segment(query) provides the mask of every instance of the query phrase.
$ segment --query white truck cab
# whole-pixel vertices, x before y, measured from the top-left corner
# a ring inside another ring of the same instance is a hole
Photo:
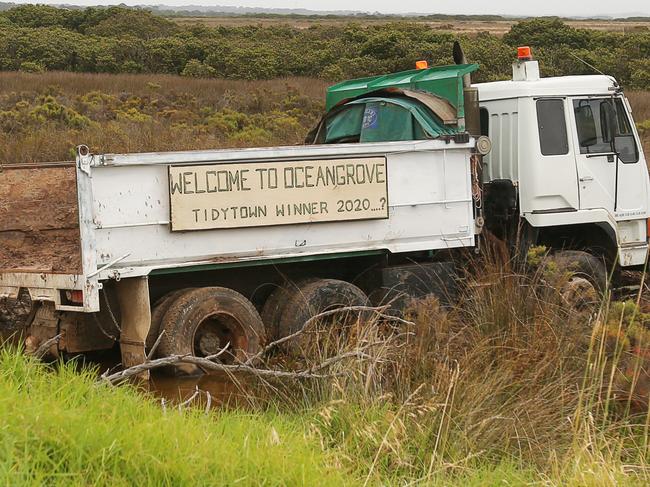
[[[641,266],[645,264],[648,252],[647,220],[650,215],[650,184],[646,162],[632,117],[630,106],[615,78],[604,75],[574,76],[540,78],[538,62],[531,59],[529,50],[520,48],[520,57],[513,65],[513,80],[474,84],[479,93],[481,132],[492,140],[492,151],[484,158],[483,173],[486,221],[493,223],[492,231],[512,231],[513,223],[520,229],[524,224],[527,243],[588,250],[621,267]]]

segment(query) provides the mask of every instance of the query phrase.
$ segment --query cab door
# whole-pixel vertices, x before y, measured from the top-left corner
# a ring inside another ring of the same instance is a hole
[[[627,217],[645,213],[646,207],[647,178],[645,165],[639,164],[640,157],[636,138],[622,97],[603,97],[577,98],[572,100],[574,123],[574,133],[579,181],[580,209],[602,208],[618,216]]]
[[[648,172],[642,153],[639,149],[640,143],[634,129],[633,121],[629,115],[628,106],[625,99],[618,96],[615,100],[616,116],[616,132],[614,140],[614,147],[617,154],[617,186],[615,206],[616,216],[622,218],[634,218],[645,214],[647,210],[648,188]]]
[[[616,193],[616,172],[617,158],[613,146],[611,124],[614,106],[612,97],[588,97],[572,99],[573,130],[576,164],[578,173],[579,193],[579,206],[581,210],[588,209],[605,209],[612,213],[614,212]]]

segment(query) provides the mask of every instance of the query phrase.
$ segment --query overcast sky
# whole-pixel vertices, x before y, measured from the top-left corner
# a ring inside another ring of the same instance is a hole
[[[107,5],[123,3],[130,5],[158,4],[179,6],[196,5],[219,5],[276,8],[303,8],[315,10],[355,10],[388,13],[404,13],[408,12],[460,14],[477,14],[536,15],[583,16],[634,14],[650,15],[650,0],[618,0],[614,2],[602,0],[532,0],[528,1],[516,0],[437,0],[402,0],[398,1],[366,0],[225,0],[218,1],[192,0],[138,0],[134,1],[126,0],[108,1],[104,2],[88,0],[12,0],[16,3],[37,3],[89,5]]]

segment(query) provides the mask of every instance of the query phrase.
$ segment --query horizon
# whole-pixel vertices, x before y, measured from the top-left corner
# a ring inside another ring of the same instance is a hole
[[[101,2],[86,0],[40,0],[36,1],[14,0],[0,3],[11,4],[44,4],[56,6],[71,6],[84,7],[99,6],[103,7],[125,5],[132,7],[149,7],[161,9],[167,8],[175,10],[191,10],[195,7],[212,9],[214,11],[219,8],[232,9],[292,10],[313,12],[317,14],[323,12],[345,15],[356,13],[412,16],[425,15],[498,15],[506,17],[531,17],[550,16],[584,18],[596,18],[600,17],[623,18],[633,16],[650,16],[650,9],[644,0],[622,0],[618,2],[619,8],[615,12],[610,11],[595,11],[591,0],[577,0],[568,7],[563,0],[549,0],[540,8],[539,4],[530,5],[508,0],[502,0],[491,7],[491,12],[484,13],[484,4],[478,0],[468,0],[461,5],[447,1],[438,3],[435,9],[427,8],[428,2],[421,0],[404,0],[400,2],[401,8],[395,9],[394,3],[385,8],[369,0],[356,0],[354,9],[349,9],[349,3],[343,0],[274,0],[265,2],[257,0],[249,0],[208,2],[200,0],[192,1],[171,0],[158,2],[148,2],[128,0]]]

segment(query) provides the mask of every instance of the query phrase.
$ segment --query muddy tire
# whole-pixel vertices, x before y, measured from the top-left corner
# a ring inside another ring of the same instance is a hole
[[[163,317],[161,329],[165,331],[159,345],[159,355],[189,354],[197,356],[208,356],[218,352],[227,345],[229,351],[220,357],[221,362],[230,363],[244,360],[260,351],[264,340],[264,326],[260,317],[252,303],[236,291],[220,287],[206,287],[191,290],[182,294],[175,299]],[[188,367],[181,367],[182,371],[189,372]]]
[[[149,332],[147,336],[145,344],[147,351],[151,350],[157,339],[161,330],[162,322],[164,316],[174,302],[174,300],[184,293],[193,290],[185,288],[172,291],[166,294],[156,301],[156,302],[152,308],[151,319],[151,324]]]
[[[557,268],[571,274],[567,282],[562,286],[561,293],[565,301],[578,310],[587,309],[597,305],[607,288],[608,279],[606,266],[603,260],[593,255],[583,251],[567,251],[558,251],[547,258],[546,262],[555,264]]]
[[[600,292],[604,292],[607,288],[607,269],[603,260],[585,251],[571,251],[567,250],[557,252],[548,257],[548,260],[556,263],[560,268],[570,271],[573,275],[585,278]]]
[[[267,337],[269,342],[277,340],[279,337],[279,323],[285,305],[289,298],[291,293],[289,288],[290,284],[285,284],[277,287],[269,296],[266,300],[260,314],[266,330]]]
[[[322,312],[342,307],[355,306],[369,306],[369,300],[363,291],[353,284],[343,281],[331,279],[311,279],[296,283],[295,287],[291,289],[280,314],[278,328],[280,337],[284,337],[294,333],[301,329],[310,318]],[[336,315],[318,324],[312,324],[307,332],[286,343],[286,350],[293,355],[313,355],[314,350],[324,344],[325,340],[331,341],[345,334],[345,328],[359,319],[359,313],[348,313],[344,315]],[[327,331],[327,335],[317,330]]]
[[[317,280],[317,278],[306,278],[296,282],[288,281],[278,285],[266,300],[260,314],[266,329],[267,342],[270,342],[281,338],[280,331],[280,324],[281,318],[286,306],[294,291],[300,286],[304,286],[311,282]]]

